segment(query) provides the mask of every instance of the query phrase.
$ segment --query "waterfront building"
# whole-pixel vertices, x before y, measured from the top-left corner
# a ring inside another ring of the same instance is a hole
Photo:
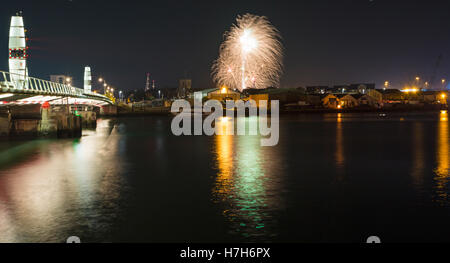
[[[300,106],[320,106],[322,105],[320,96],[319,94],[315,95],[305,94],[307,95],[302,95],[300,99],[297,103]]]
[[[404,99],[404,95],[400,90],[396,89],[376,89],[377,93],[378,91],[382,96],[382,101],[384,104],[389,103],[401,103]]]
[[[335,85],[327,91],[329,92],[327,93],[339,94],[350,93],[349,85]]]
[[[354,97],[359,95],[361,94],[340,94],[342,95],[337,95],[338,99],[338,105],[342,108],[350,108],[358,106],[359,103],[357,98]]]
[[[192,80],[190,79],[180,79],[179,81],[179,85],[177,90],[177,94],[178,98],[183,98],[187,97],[192,90]]]
[[[377,103],[381,104],[383,100],[383,96],[381,92],[380,92],[375,89],[369,89],[365,94],[369,95],[371,98],[375,99]]]
[[[371,83],[355,83],[357,84],[341,85],[334,85],[333,87],[323,86],[308,86],[305,91],[309,94],[322,94],[326,93],[341,94],[367,94],[370,90],[374,90],[375,88],[375,84]]]
[[[260,105],[260,101],[269,101],[269,94],[265,93],[267,94],[255,94],[249,95],[248,99],[251,100],[255,101],[256,102],[256,106],[259,107]]]
[[[447,92],[439,91],[424,91],[420,93],[421,97],[421,101],[428,104],[447,104]]]
[[[308,94],[324,94],[331,88],[328,86],[307,86],[305,92]]]
[[[325,95],[321,98],[322,104],[325,108],[329,108],[336,109],[339,107],[339,99],[337,95],[330,93]]]
[[[356,95],[354,95],[356,99],[357,97],[358,103],[358,105],[361,107],[368,106],[374,108],[380,108],[382,105],[382,100],[381,98],[379,99],[368,94],[360,94]]]
[[[221,101],[232,100],[239,100],[241,97],[241,93],[232,90],[226,87],[222,87],[207,92],[207,98],[209,99],[213,99]]]
[[[352,93],[354,94],[327,94],[323,96],[321,100],[323,107],[328,108],[334,109],[351,108],[363,106],[368,106],[378,108],[382,106],[382,101],[380,98],[374,97],[368,94]]]
[[[374,90],[376,86],[374,83],[358,83],[354,84],[350,84],[348,89],[350,93],[354,93],[367,94],[370,90]]]
[[[71,85],[72,81],[72,77],[65,75],[50,75],[50,81],[66,85]]]

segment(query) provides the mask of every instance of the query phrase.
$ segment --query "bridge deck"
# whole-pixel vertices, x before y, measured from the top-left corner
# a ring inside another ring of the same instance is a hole
[[[85,104],[102,105],[113,104],[112,100],[104,95],[92,92],[87,92],[82,89],[63,84],[40,79],[32,77],[15,75],[8,72],[0,71],[0,104],[5,104],[42,103],[46,101],[55,104],[68,104],[85,103]]]

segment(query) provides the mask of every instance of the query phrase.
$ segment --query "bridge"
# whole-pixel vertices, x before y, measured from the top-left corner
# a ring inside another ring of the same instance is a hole
[[[0,71],[0,106],[5,105],[39,104],[47,102],[52,105],[75,104],[82,104],[95,106],[99,107],[107,105],[112,105],[113,101],[107,96],[68,85],[26,76],[20,76],[21,78],[16,74],[3,71]]]
[[[28,49],[26,43],[24,23],[21,14],[11,17],[11,22],[9,36],[9,72],[0,71],[0,138],[23,136],[39,136],[80,137],[82,127],[96,127],[97,114],[113,115],[117,112],[117,108],[114,104],[114,98],[91,91],[91,72],[90,67],[85,67],[84,78],[84,88],[80,89],[68,84],[54,82],[29,76],[27,67]]]
[[[28,47],[26,44],[25,30],[23,18],[20,12],[11,17],[9,36],[9,72],[0,71],[0,106],[5,104],[9,105],[26,104],[63,104],[67,105],[74,104],[86,104],[96,106],[113,105],[112,99],[106,96],[91,91],[91,72],[90,67],[85,67],[84,82],[84,89],[77,88],[70,85],[48,81],[32,77],[30,77],[27,65],[28,53]]]
[[[73,86],[49,81],[27,76],[18,76],[14,73],[0,71],[0,138],[28,136],[42,136],[75,137],[81,136],[81,131],[82,127],[96,127],[97,114],[109,114],[116,109],[113,101],[107,96],[93,92],[89,90],[77,88]]]

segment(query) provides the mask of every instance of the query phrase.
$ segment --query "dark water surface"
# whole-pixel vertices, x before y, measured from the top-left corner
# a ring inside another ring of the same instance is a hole
[[[450,202],[449,171],[450,165],[449,124],[446,112],[421,114],[389,114],[385,117],[374,114],[339,114],[282,116],[280,122],[280,141],[276,147],[261,147],[258,136],[172,136],[170,129],[170,116],[100,119],[96,131],[84,131],[81,139],[70,139],[0,142],[0,242],[64,242],[68,236],[78,235],[83,242],[221,242],[225,241],[302,242],[361,242],[371,235],[376,235],[386,242],[450,241]]]

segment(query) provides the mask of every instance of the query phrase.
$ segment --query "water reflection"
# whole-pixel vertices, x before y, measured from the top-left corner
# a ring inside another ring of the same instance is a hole
[[[223,214],[229,222],[230,233],[250,241],[270,241],[277,233],[273,229],[276,224],[276,215],[278,210],[282,207],[282,203],[280,195],[280,186],[282,178],[277,172],[281,160],[276,151],[276,147],[260,147],[260,136],[241,136],[219,135],[215,137],[215,151],[218,171],[214,188],[213,193],[216,202],[223,206]],[[228,129],[224,126],[233,125],[228,120],[217,124],[220,129]],[[253,119],[245,118],[245,122],[257,121],[257,118]]]
[[[448,205],[448,193],[449,169],[450,164],[449,159],[449,136],[448,117],[446,111],[442,111],[440,115],[440,121],[438,125],[437,153],[437,166],[435,170],[435,180],[436,184],[435,189],[435,195],[436,193],[435,201],[442,205]]]
[[[99,120],[97,131],[87,131],[80,140],[55,140],[28,152],[22,152],[22,155],[27,156],[21,165],[2,169],[0,176],[0,242],[63,242],[69,235],[88,235],[92,238],[99,236],[106,237],[105,229],[114,222],[116,213],[115,209],[120,193],[119,189],[124,182],[118,175],[121,171],[120,160],[117,154],[118,143],[120,138],[113,129],[114,125],[107,120]],[[101,202],[101,209],[95,207]]]
[[[336,146],[335,157],[338,175],[338,179],[341,180],[343,179],[345,171],[344,170],[345,159],[344,148],[344,140],[343,129],[342,124],[343,126],[342,119],[342,113],[338,113],[337,115],[336,128]]]
[[[413,126],[413,162],[411,174],[412,174],[413,185],[418,189],[422,189],[423,186],[425,162],[424,150],[424,145],[423,122],[415,122]]]

